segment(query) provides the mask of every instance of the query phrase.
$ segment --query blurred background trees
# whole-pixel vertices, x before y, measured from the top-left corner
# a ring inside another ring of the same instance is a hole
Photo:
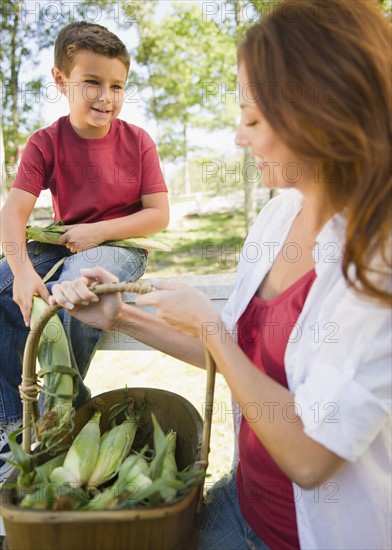
[[[49,90],[45,88],[43,76],[33,73],[41,52],[51,47],[60,28],[74,19],[83,19],[108,26],[114,33],[118,29],[134,37],[132,45],[127,43],[133,60],[128,85],[137,89],[146,118],[154,120],[156,127],[156,141],[173,200],[188,198],[201,193],[223,194],[242,189],[244,195],[247,228],[253,221],[257,210],[256,189],[261,183],[254,160],[248,150],[225,149],[223,136],[230,134],[234,141],[234,131],[239,114],[239,92],[236,76],[236,47],[245,29],[252,24],[273,4],[275,0],[233,0],[209,2],[188,2],[153,0],[146,1],[72,0],[59,0],[48,2],[35,2],[15,0],[3,0],[1,7],[0,79],[2,112],[1,117],[2,183],[9,187],[15,174],[20,151],[29,135],[38,128],[49,123],[43,119],[39,101]],[[387,16],[390,6],[388,0],[377,0]]]

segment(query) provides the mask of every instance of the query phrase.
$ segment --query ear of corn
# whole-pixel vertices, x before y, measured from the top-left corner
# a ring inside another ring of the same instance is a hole
[[[133,237],[131,238],[112,241],[107,241],[101,244],[109,246],[116,246],[128,248],[135,248],[152,249],[169,252],[173,250],[167,245],[152,239],[143,237]]]
[[[73,400],[77,392],[76,381],[76,372],[72,367],[67,338],[62,324],[58,316],[54,314],[41,336],[38,349],[38,360],[42,369],[37,374],[44,379],[43,390],[45,394],[45,411],[38,421],[35,428],[38,441],[45,447],[51,447],[62,441],[66,435],[72,431],[74,413]],[[34,296],[31,315],[32,328],[48,306],[43,299]]]
[[[66,455],[63,465],[53,470],[50,476],[51,481],[59,483],[70,483],[75,486],[81,486],[85,484],[94,470],[97,461],[100,445],[100,432],[99,423],[101,416],[101,412],[97,411],[82,429],[77,436],[71,446]]]
[[[149,476],[149,467],[144,457],[138,454],[139,455],[132,455],[126,458],[119,471],[118,481],[116,483],[120,491],[132,492],[136,493],[148,487],[153,483]]]
[[[175,458],[176,442],[177,433],[171,430],[166,434],[166,438],[168,443],[167,450],[164,458],[163,465],[163,469],[161,477],[162,481],[176,480],[178,472],[177,466]],[[163,500],[168,501],[172,500],[176,497],[177,489],[173,487],[168,486],[164,486],[160,492]]]
[[[66,484],[73,485],[71,486],[75,487],[79,486],[79,479],[77,474],[64,468],[64,466],[59,466],[53,470],[50,476],[50,481],[59,485]]]
[[[90,420],[82,429],[79,433],[68,452],[64,461],[64,467],[76,473],[79,479],[79,484],[82,485],[87,482],[95,467],[98,456],[100,444],[100,431],[99,424],[101,416],[101,412],[96,412]]]
[[[63,465],[66,454],[65,452],[55,457],[50,459],[42,464],[38,466],[36,466],[34,470],[35,474],[34,480],[35,484],[49,482],[50,476],[54,469]]]
[[[66,224],[59,220],[44,228],[40,227],[28,226],[26,228],[26,241],[33,240],[39,243],[36,248],[35,254],[40,254],[44,249],[46,244],[59,244],[59,240],[64,231],[63,231],[62,226]],[[128,248],[140,248],[170,252],[172,249],[164,243],[145,237],[130,237],[130,238],[106,241],[99,244],[110,246],[116,246]],[[5,254],[0,254],[0,259],[4,258]]]
[[[166,455],[169,443],[165,436],[165,435],[157,420],[156,416],[152,412],[151,416],[153,424],[153,437],[155,453],[150,465],[150,476],[153,481],[161,477],[163,470],[165,457]]]
[[[123,462],[119,470],[117,481],[114,484],[95,496],[84,509],[89,510],[97,510],[112,509],[117,507],[119,501],[126,497],[131,493],[133,496],[139,492],[144,490],[152,484],[151,480],[148,476],[149,470],[148,465],[144,457],[138,454],[129,456]]]
[[[148,499],[151,505],[157,505],[162,500],[173,500],[176,496],[178,491],[185,488],[184,482],[177,480],[177,467],[174,456],[176,443],[176,433],[172,431],[165,435],[155,415],[152,412],[151,416],[153,424],[153,436],[155,453],[150,465],[150,478],[154,481],[155,491],[148,495]]]
[[[130,451],[134,440],[137,428],[137,421],[136,417],[132,417],[126,419],[123,423],[111,429],[108,433],[103,436],[100,446],[98,458],[94,470],[88,480],[88,486],[89,490],[93,490],[115,476],[120,468],[123,461]]]
[[[58,244],[59,239],[63,233],[62,227],[65,223],[58,221],[44,228],[40,227],[28,226],[26,228],[26,240],[33,240],[43,244]],[[99,244],[110,246],[117,246],[129,248],[143,248],[154,249],[162,251],[171,251],[170,247],[158,241],[143,237],[130,237],[130,238],[106,241]]]
[[[126,426],[121,425],[111,429],[109,433],[105,438],[100,447],[98,458],[94,470],[88,480],[88,489],[93,490],[112,478],[116,475],[125,457],[129,452],[133,442]]]

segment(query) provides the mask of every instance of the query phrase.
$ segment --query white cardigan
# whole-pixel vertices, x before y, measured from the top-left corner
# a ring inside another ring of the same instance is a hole
[[[311,288],[300,316],[290,335],[285,355],[285,366],[289,389],[294,396],[297,412],[301,417],[307,435],[349,462],[336,476],[313,490],[304,490],[294,484],[294,492],[300,544],[302,549],[350,549],[388,549],[392,548],[391,531],[391,363],[392,320],[391,310],[361,297],[347,285],[342,273],[341,260],[344,243],[345,223],[342,216],[336,215],[322,228],[313,252],[317,277]],[[235,289],[222,313],[227,329],[235,333],[237,322],[282,248],[287,260],[294,262],[301,252],[298,244],[285,242],[292,223],[302,206],[302,195],[295,190],[285,190],[268,203],[260,213],[244,245],[239,262]]]

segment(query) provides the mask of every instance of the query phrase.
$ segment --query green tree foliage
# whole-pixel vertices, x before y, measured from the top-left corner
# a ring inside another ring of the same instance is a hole
[[[143,75],[138,74],[138,84],[143,93],[147,113],[157,121],[159,133],[158,140],[160,158],[172,161],[182,160],[184,164],[184,192],[190,192],[190,181],[188,169],[189,154],[192,148],[189,142],[189,133],[191,129],[202,128],[212,131],[234,125],[234,115],[227,102],[221,100],[220,90],[223,85],[235,91],[236,82],[235,61],[235,47],[229,33],[216,20],[203,21],[200,9],[195,4],[175,2],[171,11],[160,23],[155,23],[152,17],[140,19],[137,23],[138,34],[140,39],[136,54],[136,61],[143,69]],[[207,99],[212,95],[216,97],[214,103]]]
[[[263,13],[272,7],[275,2],[274,0],[229,0],[221,4],[212,5],[212,9],[209,16],[214,16],[228,27],[233,44],[237,47],[241,40],[246,29],[257,21]],[[261,185],[260,178],[254,177],[253,173],[256,165],[255,160],[249,148],[244,148],[241,165],[241,185],[244,191],[245,207],[244,211],[246,227],[248,232],[256,217],[257,213],[256,188]],[[238,89],[239,100],[241,95],[241,90]]]
[[[191,185],[192,193],[212,194],[211,196],[219,196],[228,194],[243,188],[243,156],[239,150],[235,155],[222,153],[218,158],[209,154],[193,155],[189,160],[189,176]],[[181,168],[175,171],[171,180],[171,191],[174,196],[182,194],[182,177]]]
[[[377,0],[378,3],[386,15],[391,15],[391,8],[392,6],[390,0]]]
[[[39,104],[39,99],[42,92],[42,77],[29,80],[24,79],[23,68],[36,66],[39,52],[52,45],[59,27],[66,17],[66,10],[57,9],[53,2],[51,6],[44,3],[7,0],[1,3],[1,32],[2,38],[0,46],[0,78],[3,86],[2,119],[6,163],[11,163],[17,160],[19,145],[23,143],[28,135],[38,127],[40,120],[38,111],[33,108]],[[64,3],[60,1],[59,6]]]
[[[15,174],[19,146],[24,144],[28,136],[34,131],[43,125],[39,108],[49,93],[43,83],[48,74],[51,67],[47,68],[47,74],[32,79],[24,77],[27,67],[29,73],[38,65],[40,51],[52,47],[59,30],[66,24],[76,19],[83,19],[90,6],[100,13],[101,7],[98,1],[85,0],[71,4],[68,0],[57,0],[53,2],[35,2],[23,0],[2,0],[0,7],[1,27],[0,58],[0,84],[2,88],[2,114],[1,121],[4,145],[2,143],[5,164],[11,177]],[[105,6],[109,3],[105,1],[100,3]]]

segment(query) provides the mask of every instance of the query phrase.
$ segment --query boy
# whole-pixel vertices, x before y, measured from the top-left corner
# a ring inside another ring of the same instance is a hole
[[[55,44],[55,63],[52,74],[58,88],[68,99],[70,116],[62,117],[49,127],[36,132],[27,143],[16,178],[1,213],[1,240],[6,258],[0,262],[0,365],[0,453],[9,452],[8,434],[21,425],[22,408],[18,388],[21,376],[21,361],[28,330],[33,295],[40,296],[47,301],[52,282],[78,277],[81,268],[99,265],[116,273],[120,280],[134,280],[142,276],[146,268],[147,254],[146,250],[99,246],[105,241],[153,234],[167,227],[169,216],[167,192],[154,143],[146,132],[117,118],[122,107],[130,62],[129,54],[120,39],[104,27],[82,21],[69,24],[60,31]],[[51,190],[55,219],[64,221],[64,234],[59,241],[65,246],[48,245],[37,255],[34,241],[25,247],[25,227],[40,191],[47,188]],[[77,407],[90,396],[82,381],[98,343],[100,331],[80,324],[63,311],[61,315],[70,344],[72,361],[80,376]],[[65,262],[46,285],[42,279],[58,260],[65,257]],[[11,466],[0,460],[0,482],[7,477]]]

